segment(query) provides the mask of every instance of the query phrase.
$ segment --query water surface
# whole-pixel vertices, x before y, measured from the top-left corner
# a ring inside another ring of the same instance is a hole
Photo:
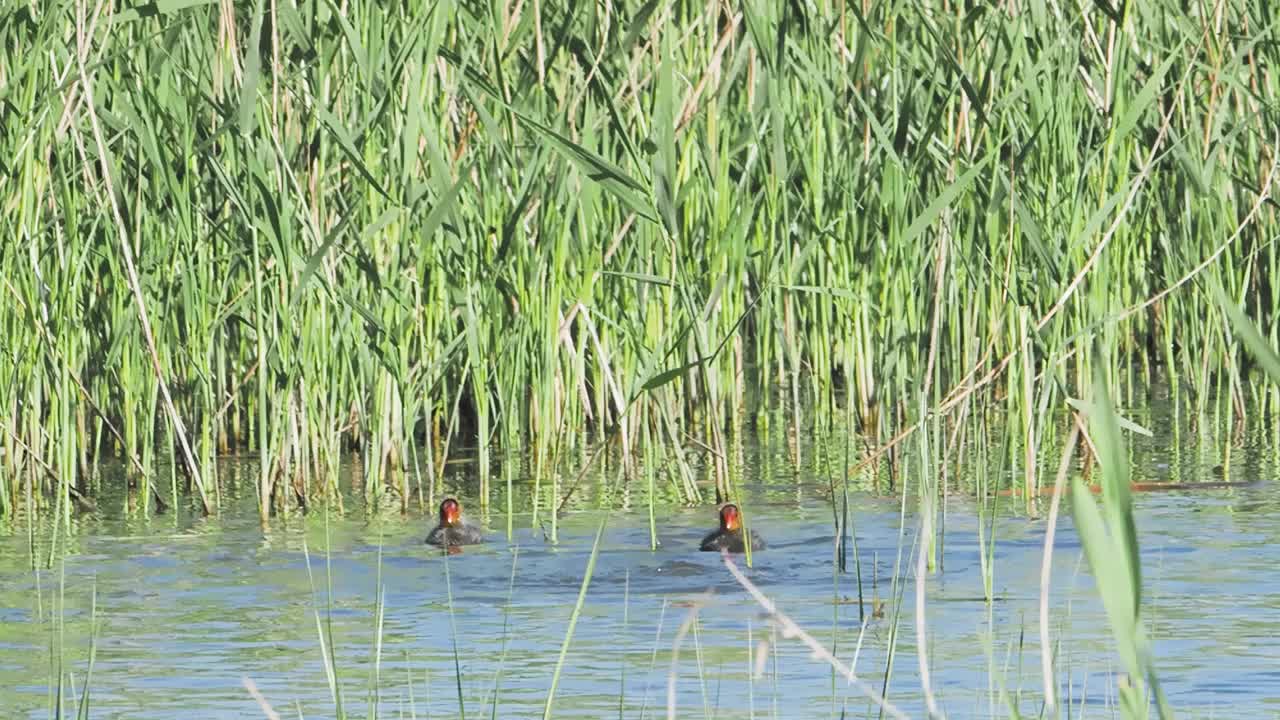
[[[432,513],[370,517],[351,506],[342,518],[318,512],[282,521],[263,534],[248,498],[231,501],[218,519],[199,519],[183,513],[127,521],[108,508],[77,520],[75,535],[52,570],[32,571],[26,526],[8,527],[0,538],[0,717],[47,718],[60,663],[70,673],[69,704],[85,685],[92,621],[97,623],[89,717],[143,719],[264,717],[242,684],[248,677],[283,717],[336,717],[324,655],[330,639],[344,711],[366,718],[373,684],[381,717],[490,717],[526,718],[541,715],[599,522],[607,521],[593,578],[562,671],[554,707],[557,718],[665,717],[672,676],[679,717],[875,717],[876,708],[795,639],[782,638],[714,554],[696,552],[698,541],[715,521],[714,508],[659,507],[661,547],[651,552],[642,491],[632,491],[630,508],[604,512],[591,492],[561,519],[559,543],[551,544],[525,513],[514,516],[515,537],[505,538],[506,517],[495,508],[485,519],[492,542],[447,558],[422,544]],[[1280,533],[1271,454],[1244,447],[1231,478],[1259,480],[1250,487],[1137,496],[1148,608],[1159,670],[1170,699],[1187,717],[1275,715],[1280,712],[1280,576],[1273,549]],[[754,447],[746,456],[742,482],[752,524],[771,544],[746,572],[779,607],[912,717],[922,716],[912,547],[918,519],[891,494],[864,489],[851,494],[864,601],[861,606],[853,556],[846,574],[834,572],[832,509],[815,462],[802,459],[798,470],[783,449]],[[994,601],[984,601],[977,502],[957,491],[948,497],[940,569],[926,578],[926,634],[931,680],[939,702],[949,717],[1010,717],[1009,706],[1036,716],[1043,700],[1037,605],[1045,521],[1006,499],[994,525]],[[1063,513],[1052,568],[1051,625],[1060,695],[1088,717],[1114,716],[1118,658],[1068,513]],[[1212,480],[1213,452],[1179,454],[1146,440],[1134,452],[1135,475],[1149,479]],[[473,478],[465,472],[446,483],[478,517]],[[690,623],[673,673],[673,644],[684,623]]]

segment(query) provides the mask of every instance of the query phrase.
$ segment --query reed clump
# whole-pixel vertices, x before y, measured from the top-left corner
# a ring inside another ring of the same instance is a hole
[[[1276,410],[1276,384],[1252,374],[1206,286],[1220,287],[1276,340],[1276,136],[1280,53],[1267,3],[996,3],[570,3],[276,0],[122,4],[59,0],[0,8],[0,296],[0,517],[69,513],[104,482],[128,482],[159,501],[188,500],[210,512],[220,506],[219,465],[226,454],[259,454],[262,516],[332,494],[342,454],[357,448],[366,492],[410,501],[412,478],[435,478],[459,438],[478,448],[483,502],[489,502],[491,453],[528,449],[540,474],[607,436],[627,459],[649,444],[698,452],[695,470],[682,459],[669,472],[681,498],[730,494],[725,438],[772,410],[747,389],[784,401],[797,428],[848,412],[874,449],[927,418],[969,422],[995,410],[1015,419],[1030,486],[1037,455],[1060,430],[1051,409],[1091,384],[1094,340],[1111,349],[1097,360],[1121,403],[1159,385],[1191,413],[1267,414]],[[123,458],[129,480],[99,480],[102,458]],[[173,457],[178,472],[157,472],[157,460]]]

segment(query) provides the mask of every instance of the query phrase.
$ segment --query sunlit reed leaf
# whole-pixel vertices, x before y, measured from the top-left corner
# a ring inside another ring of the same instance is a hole
[[[1219,305],[1230,321],[1236,333],[1273,381],[1280,384],[1280,356],[1272,346],[1259,332],[1256,326],[1244,313],[1238,304],[1232,301],[1221,287],[1213,286],[1212,291]]]

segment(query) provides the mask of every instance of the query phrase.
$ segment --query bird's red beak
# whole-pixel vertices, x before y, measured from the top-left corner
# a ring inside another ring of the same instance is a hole
[[[460,506],[454,499],[448,499],[443,502],[440,509],[440,517],[442,524],[450,526],[456,525],[460,518]]]
[[[738,508],[734,505],[730,504],[722,508],[721,513],[721,525],[723,530],[728,531],[735,531],[741,528],[741,522]]]

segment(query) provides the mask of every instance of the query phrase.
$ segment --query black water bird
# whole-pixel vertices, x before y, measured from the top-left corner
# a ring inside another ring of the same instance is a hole
[[[453,547],[464,545],[483,543],[483,534],[479,528],[464,521],[461,517],[461,507],[457,500],[451,497],[444,499],[440,506],[439,513],[439,523],[429,534],[426,540],[427,544],[445,547]]]
[[[742,527],[740,511],[736,505],[730,503],[723,506],[719,511],[720,523],[720,528],[706,536],[702,541],[700,549],[704,551],[715,551],[726,550],[732,553],[745,553],[745,536],[749,536],[751,551],[765,550],[766,545],[764,541],[753,532],[746,530]]]

